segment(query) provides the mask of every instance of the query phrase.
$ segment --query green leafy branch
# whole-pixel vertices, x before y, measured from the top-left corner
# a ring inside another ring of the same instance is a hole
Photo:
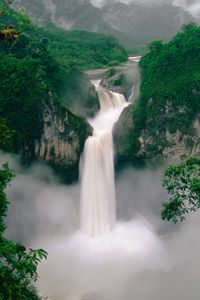
[[[162,208],[161,215],[162,219],[170,221],[170,220],[174,223],[179,221],[183,221],[188,213],[192,212],[196,212],[200,207],[200,158],[195,158],[191,157],[178,165],[172,165],[167,168],[165,172],[163,181],[163,185],[167,190],[170,196],[169,201],[163,203]]]

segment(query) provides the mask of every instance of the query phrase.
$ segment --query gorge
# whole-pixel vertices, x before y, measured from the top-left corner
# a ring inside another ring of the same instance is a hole
[[[0,300],[128,300],[132,299],[147,300],[199,300],[200,291],[199,278],[200,263],[199,259],[200,245],[199,235],[200,179],[200,89],[200,27],[193,23],[185,25],[170,41],[165,41],[186,20],[191,20],[191,15],[174,5],[156,5],[141,7],[137,3],[125,4],[114,0],[102,7],[95,7],[87,0],[17,1],[12,5],[26,3],[31,13],[33,7],[35,17],[40,16],[39,25],[33,24],[23,10],[16,11],[11,8],[10,1],[0,0],[0,219]],[[171,26],[164,28],[167,35],[164,42],[157,40],[143,46],[143,35],[148,35],[148,30],[137,31],[137,18],[131,18],[140,11],[149,13],[144,20],[150,20],[157,29],[156,37],[164,36],[157,20],[162,15],[161,21]],[[95,31],[109,32],[116,28],[128,29],[127,45],[117,29],[114,34],[128,47],[133,41],[131,33],[140,37],[134,50],[127,50],[112,36],[81,30],[87,26],[92,30],[95,21]],[[64,30],[51,23],[43,24],[43,5],[50,5],[56,1],[58,5],[50,7],[54,10],[47,12],[58,23],[65,16],[69,26],[71,18],[75,21],[74,30]],[[167,166],[172,160],[174,165]],[[172,19],[167,17],[169,12]]]
[[[160,238],[155,234],[146,220],[138,217],[128,222],[118,220],[116,212],[115,184],[114,173],[114,150],[112,136],[112,127],[119,117],[124,108],[129,105],[122,94],[114,93],[100,86],[100,80],[98,81],[93,81],[99,96],[100,106],[100,112],[92,119],[88,120],[93,128],[93,135],[86,140],[81,166],[80,229],[67,238],[62,236],[60,240],[54,241],[52,245],[48,248],[49,256],[48,262],[42,265],[40,276],[42,284],[42,290],[47,292],[54,299],[72,299],[76,300],[89,299],[113,299],[115,293],[115,298],[120,300],[124,292],[124,282],[131,276],[146,269],[151,270],[166,269],[168,264],[167,255],[162,242]],[[53,270],[62,274],[66,274],[67,280],[66,287],[59,293],[56,292],[55,285],[51,286],[51,281],[55,279],[58,287],[60,284],[57,280],[64,280],[58,274],[56,279],[51,276]],[[111,284],[115,280],[123,280],[115,290],[107,289],[107,276],[110,276]],[[60,255],[62,252],[63,262],[63,266],[57,264],[56,256]],[[114,274],[119,267],[120,274]],[[69,268],[69,274],[66,268]],[[46,275],[48,279],[46,282]]]

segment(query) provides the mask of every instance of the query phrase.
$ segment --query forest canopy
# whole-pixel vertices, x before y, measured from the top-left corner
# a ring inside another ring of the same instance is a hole
[[[52,25],[48,30],[39,27],[33,24],[23,11],[17,12],[7,7],[5,1],[0,0],[0,84],[1,88],[0,97],[0,148],[7,151],[22,152],[28,148],[33,153],[34,141],[39,139],[42,133],[42,123],[41,116],[43,103],[50,101],[58,103],[67,103],[67,99],[76,101],[77,98],[71,97],[72,90],[76,90],[76,97],[81,91],[80,81],[89,84],[88,80],[84,78],[81,70],[102,67],[119,63],[127,60],[127,53],[114,38],[93,33],[79,31],[67,32],[57,28]],[[2,133],[2,129],[6,129],[6,136]],[[89,97],[85,91],[85,98]]]
[[[168,146],[167,135],[172,135],[178,132],[186,137],[186,147],[191,148],[193,144],[193,136],[195,136],[195,127],[194,122],[198,118],[200,111],[200,26],[193,24],[189,24],[184,26],[180,32],[169,42],[165,43],[161,41],[154,41],[149,46],[149,50],[142,58],[140,62],[141,72],[141,80],[140,95],[136,101],[132,114],[134,122],[134,130],[132,133],[131,146],[129,137],[127,137],[127,145],[133,149],[133,157],[140,147],[138,139],[144,130],[151,144],[148,144],[147,155],[151,157],[158,154],[162,154],[163,149]]]

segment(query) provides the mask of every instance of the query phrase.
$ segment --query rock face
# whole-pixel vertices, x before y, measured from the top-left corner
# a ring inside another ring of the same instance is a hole
[[[134,131],[133,109],[133,105],[130,105],[124,109],[120,117],[116,123],[115,124],[113,130],[113,136],[115,148],[115,152],[116,158],[118,162],[125,161],[130,161],[134,158],[134,153],[137,153],[138,150],[134,148],[132,134]]]
[[[136,101],[134,106],[129,106],[123,113],[114,128],[114,137],[116,145],[117,156],[119,160],[127,160],[132,161],[140,159],[145,159],[162,160],[166,158],[175,160],[183,158],[189,155],[200,155],[200,83],[198,79],[200,72],[200,43],[199,39],[200,27],[193,24],[189,24],[166,45],[158,41],[151,44],[148,53],[142,57],[140,62],[141,72],[141,83],[140,94]],[[184,41],[188,41],[187,45]]]
[[[127,100],[128,100],[129,95],[131,95],[133,84],[132,80],[128,80],[125,73],[122,69],[118,69],[112,68],[106,72],[103,79],[101,80],[100,85],[113,92],[120,93],[124,95]]]
[[[181,158],[185,158],[187,156],[196,156],[200,155],[200,118],[194,120],[191,130],[191,136],[182,133],[178,130],[174,133],[170,133],[169,130],[165,131],[162,136],[158,137],[160,140],[160,145],[158,141],[156,145],[159,145],[159,152],[163,158],[175,159],[176,160]],[[153,149],[155,148],[155,142],[144,130],[139,138],[140,144],[140,149],[137,156],[147,157],[151,158],[154,153]]]
[[[127,101],[134,102],[134,101],[137,97],[139,95],[140,81],[140,72],[138,64],[138,62],[134,62],[129,60],[126,64],[120,67],[114,68],[109,69],[107,72],[105,72],[100,84],[107,89],[111,90],[113,92],[120,93],[124,95]]]
[[[200,156],[200,115],[195,119],[191,127],[190,131],[190,135],[182,133],[178,130],[172,133],[169,132],[169,130],[163,131],[162,134],[159,133],[152,136],[149,132],[148,128],[142,130],[140,135],[138,136],[134,134],[135,125],[133,115],[134,117],[134,106],[130,104],[122,113],[118,121],[115,125],[113,130],[114,140],[116,152],[117,161],[120,163],[124,161],[128,162],[132,162],[140,160],[155,159],[163,160],[167,159],[174,160],[179,160],[184,158],[188,156]]]
[[[88,136],[92,134],[92,129],[85,119],[75,115],[68,109],[64,106],[54,104],[50,101],[48,104],[44,104],[42,114],[43,132],[40,140],[35,142],[35,155],[38,160],[46,162],[52,166],[58,171],[62,174],[62,178],[67,182],[71,182],[78,178],[79,158],[84,146],[85,141]]]
[[[165,157],[169,157],[173,156],[174,158],[178,157],[193,156],[199,156],[200,154],[200,115],[194,122],[192,128],[193,134],[190,136],[182,134],[178,129],[174,134],[173,132],[173,134],[168,131],[165,132],[167,143],[168,141],[168,146],[164,148],[162,152]]]

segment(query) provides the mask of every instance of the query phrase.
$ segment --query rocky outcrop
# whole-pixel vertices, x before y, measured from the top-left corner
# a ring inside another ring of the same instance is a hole
[[[100,85],[113,92],[120,93],[124,95],[127,101],[134,102],[134,101],[137,97],[139,95],[140,81],[140,72],[138,62],[130,61],[129,62],[122,66],[121,67],[111,68],[106,72],[105,72],[100,84]]]
[[[174,134],[173,132],[173,134],[168,131],[167,130],[165,134],[166,136],[166,140],[169,146],[165,147],[162,152],[165,157],[176,157],[180,158],[187,156],[199,156],[200,154],[200,117],[194,121],[192,128],[193,134],[190,135],[190,136],[182,134],[178,129]]]
[[[100,83],[100,85],[109,90],[113,92],[120,93],[124,95],[127,100],[128,100],[129,95],[131,95],[133,84],[126,76],[122,69],[120,69],[110,68],[105,74],[103,78]]]
[[[72,182],[73,180],[77,179],[78,175],[79,161],[80,155],[83,149],[85,141],[88,136],[92,134],[92,129],[86,120],[81,117],[75,115],[67,108],[58,104],[54,104],[51,102],[43,105],[42,116],[43,132],[40,140],[35,142],[35,155],[38,160],[46,162],[52,166],[61,174],[63,179],[68,182]]]
[[[113,134],[115,149],[115,155],[117,159],[117,161],[129,161],[133,159],[134,153],[138,153],[136,152],[140,150],[138,148],[136,151],[136,145],[134,148],[132,133],[134,133],[134,129],[133,110],[133,105],[130,105],[124,109],[119,119],[115,124],[113,130]]]
[[[167,159],[174,160],[179,160],[188,156],[200,156],[200,116],[197,116],[191,125],[191,127],[189,130],[190,134],[184,133],[177,129],[173,133],[166,129],[162,133],[158,132],[153,135],[150,132],[148,127],[145,129],[141,130],[140,135],[136,135],[137,130],[135,130],[137,125],[134,121],[134,109],[133,105],[129,105],[122,113],[118,121],[115,125],[113,131],[116,154],[117,161],[120,163],[124,161],[129,162],[134,162],[139,160],[156,159],[163,160]]]

